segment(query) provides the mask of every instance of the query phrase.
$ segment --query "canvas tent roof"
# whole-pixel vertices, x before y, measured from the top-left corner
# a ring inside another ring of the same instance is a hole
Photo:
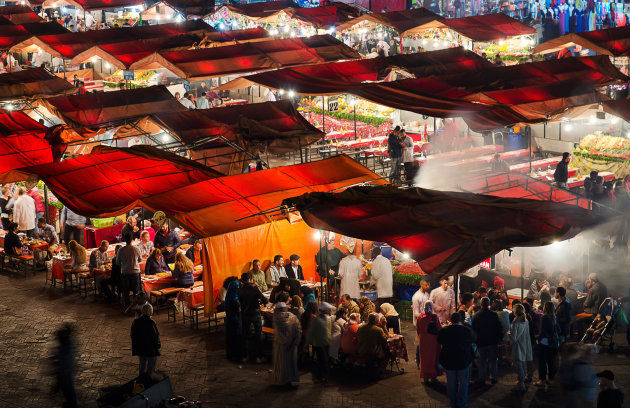
[[[316,36],[300,38],[278,39],[196,50],[180,51],[159,51],[131,65],[130,70],[165,68],[182,78],[186,78],[198,80],[231,74],[244,73],[288,66],[347,59],[357,59],[361,56],[354,50],[329,35]]]
[[[345,31],[350,29],[357,24],[364,22],[368,22],[390,27],[397,31],[399,34],[417,26],[441,19],[440,16],[425,8],[419,8],[417,9],[376,13],[367,13],[338,25],[337,31]]]
[[[619,27],[576,33],[572,33],[544,42],[538,45],[532,50],[532,54],[543,54],[555,52],[578,45],[591,50],[599,54],[617,57],[630,55],[630,26]]]
[[[37,23],[45,21],[39,16],[29,7],[22,5],[12,5],[10,6],[4,6],[0,7],[0,16],[4,17],[9,21],[14,24],[18,24]]]
[[[186,110],[164,86],[154,86],[150,87],[101,93],[88,93],[81,95],[63,96],[45,99],[41,102],[47,109],[63,119],[68,123],[86,127],[93,127],[108,126],[123,121],[158,113],[175,112]]]
[[[279,1],[272,1],[252,3],[232,4],[225,5],[204,17],[205,18],[212,18],[213,15],[222,13],[224,8],[232,13],[241,15],[253,21],[256,21],[272,15],[282,10],[290,8],[299,8],[299,6],[294,2],[290,0],[281,0]]]
[[[517,20],[502,13],[489,14],[451,19],[443,19],[430,22],[420,25],[406,31],[401,35],[411,35],[425,30],[431,28],[447,28],[453,30],[462,36],[470,39],[475,42],[490,42],[514,37],[524,35],[536,34],[536,30],[533,28],[524,24]]]
[[[0,49],[6,50],[11,48],[20,43],[27,42],[35,37],[43,35],[51,35],[69,33],[69,31],[56,22],[43,22],[41,23],[28,23],[20,25],[0,25]]]
[[[6,101],[20,99],[31,99],[64,94],[76,93],[78,90],[67,81],[63,79],[51,74],[43,68],[32,68],[30,69],[0,74],[0,101]]]
[[[387,243],[399,250],[407,253],[418,262],[422,270],[437,278],[463,272],[502,250],[518,246],[538,246],[573,237],[584,228],[595,225],[601,220],[597,215],[584,209],[553,202],[491,197],[466,193],[443,192],[418,188],[402,189],[389,186],[354,187],[339,193],[312,193],[285,200],[284,204],[298,209],[304,220],[310,227],[354,237]]]

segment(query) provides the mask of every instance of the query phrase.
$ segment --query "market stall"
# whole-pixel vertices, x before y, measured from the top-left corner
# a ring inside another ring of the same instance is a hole
[[[259,24],[264,24],[264,27],[274,35],[282,37],[308,36],[317,34],[330,33],[335,30],[336,26],[358,16],[360,11],[344,3],[334,3],[331,5],[316,7],[300,8],[286,8],[259,20]]]
[[[536,30],[502,13],[483,15],[450,19],[442,19],[420,24],[403,32],[402,36],[410,36],[417,40],[421,40],[424,46],[432,46],[436,48],[454,45],[464,47],[471,50],[476,49],[479,53],[484,52],[489,56],[499,54],[504,64],[509,65],[516,64],[525,60],[530,56],[529,52],[535,43],[533,36],[537,34]]]
[[[203,17],[203,20],[220,30],[232,29],[255,28],[260,21],[281,11],[290,8],[300,8],[297,4],[290,0],[282,0],[280,1],[273,1],[244,4],[229,4],[221,7]]]

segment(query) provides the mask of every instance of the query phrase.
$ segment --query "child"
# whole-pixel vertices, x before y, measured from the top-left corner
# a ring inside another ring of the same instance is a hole
[[[586,334],[586,338],[587,342],[594,343],[601,337],[602,333],[606,326],[607,321],[606,317],[603,313],[599,313],[593,321],[591,327],[587,329]]]
[[[141,292],[136,295],[135,300],[123,313],[127,314],[132,311],[133,311],[135,315],[134,317],[135,319],[139,318],[142,314],[142,310],[145,305],[152,307],[152,305],[147,301],[145,292]]]

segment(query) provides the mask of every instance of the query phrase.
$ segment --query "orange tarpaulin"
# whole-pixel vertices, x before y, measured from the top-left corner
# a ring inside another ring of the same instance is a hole
[[[315,258],[320,242],[313,237],[316,231],[303,222],[291,224],[287,221],[282,220],[204,239],[206,253],[204,267],[204,271],[212,271],[208,274],[204,274],[204,285],[207,299],[205,304],[210,305],[210,296],[213,302],[223,282],[227,277],[240,275],[251,270],[251,261],[259,258],[265,270],[273,260],[274,256],[280,254],[287,261],[291,254],[299,254],[305,280],[319,281],[319,276],[316,272]]]

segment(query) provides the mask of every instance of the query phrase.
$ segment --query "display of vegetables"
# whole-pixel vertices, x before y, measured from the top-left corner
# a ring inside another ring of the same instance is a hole
[[[426,275],[419,266],[417,262],[413,261],[407,261],[399,265],[394,268],[393,280],[395,284],[401,285],[418,286],[420,285],[420,283]]]
[[[578,156],[595,159],[595,160],[616,161],[624,161],[630,159],[630,142],[627,138],[598,134],[589,134],[582,139],[579,144],[574,150],[574,154]]]

